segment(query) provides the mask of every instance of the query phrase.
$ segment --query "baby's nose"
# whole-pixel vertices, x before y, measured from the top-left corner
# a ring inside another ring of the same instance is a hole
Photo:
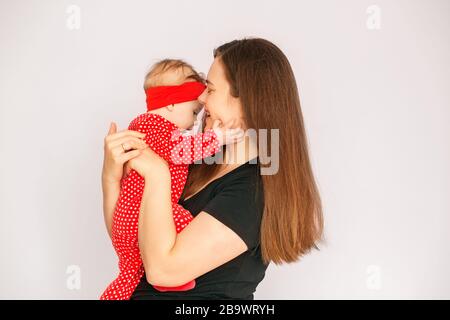
[[[203,106],[205,103],[205,99],[207,90],[205,87],[205,89],[202,93],[198,98],[198,100]]]

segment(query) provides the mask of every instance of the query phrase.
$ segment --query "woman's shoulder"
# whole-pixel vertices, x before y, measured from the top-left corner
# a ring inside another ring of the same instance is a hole
[[[217,181],[212,191],[211,198],[218,197],[225,199],[229,199],[228,205],[233,206],[243,206],[245,203],[253,206],[258,212],[262,210],[264,199],[264,193],[259,164],[247,162],[228,173]]]
[[[222,189],[234,185],[248,185],[250,189],[250,187],[256,184],[261,182],[260,168],[259,164],[248,161],[236,168],[229,172],[219,179],[219,183],[217,185],[217,189]]]

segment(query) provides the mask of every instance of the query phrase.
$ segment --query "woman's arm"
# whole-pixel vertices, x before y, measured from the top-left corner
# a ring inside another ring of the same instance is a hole
[[[159,164],[145,171],[144,166],[149,163],[148,159],[142,162],[142,171],[145,181],[144,193],[142,199],[138,233],[140,250],[148,282],[153,285],[166,286],[179,286],[208,272],[240,255],[247,250],[247,245],[236,233],[206,212],[200,212],[178,235],[176,231],[173,216],[170,192],[170,176],[167,164]]]
[[[102,175],[102,181],[103,203],[103,207],[104,219],[108,234],[111,238],[111,230],[113,214],[115,209],[116,203],[119,196],[120,190],[120,182],[114,181],[110,181]]]

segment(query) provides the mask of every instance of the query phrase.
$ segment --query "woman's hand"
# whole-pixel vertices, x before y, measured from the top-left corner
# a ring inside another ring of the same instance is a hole
[[[220,146],[227,145],[239,142],[243,140],[244,135],[244,131],[240,127],[236,128],[233,127],[237,121],[234,120],[229,122],[226,126],[221,124],[223,123],[219,120],[215,120],[212,125],[212,129],[216,134]]]
[[[154,152],[151,148],[148,147],[142,150],[141,149],[141,154],[135,157],[128,161],[127,165],[141,175],[146,181],[150,179],[160,179],[166,177],[170,174],[168,164],[164,159]]]
[[[108,133],[104,140],[104,159],[102,175],[102,179],[106,182],[115,183],[119,182],[123,175],[123,167],[126,162],[138,156],[142,150],[148,147],[146,143],[142,140],[146,135],[137,131],[129,130],[125,130],[118,132],[116,124],[112,122]]]

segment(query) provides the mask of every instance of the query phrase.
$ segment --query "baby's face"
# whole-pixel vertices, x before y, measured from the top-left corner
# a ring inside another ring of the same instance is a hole
[[[171,112],[169,112],[170,116],[169,120],[176,124],[176,125],[182,129],[191,129],[195,123],[197,119],[197,114],[202,110],[202,105],[196,100],[190,101],[176,104]]]

